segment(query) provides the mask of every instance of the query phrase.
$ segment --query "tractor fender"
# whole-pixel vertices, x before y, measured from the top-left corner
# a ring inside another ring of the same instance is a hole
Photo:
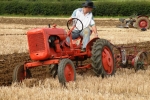
[[[93,38],[93,39],[89,41],[86,47],[86,49],[88,57],[91,57],[91,52],[93,44],[97,39],[101,39],[99,38]]]

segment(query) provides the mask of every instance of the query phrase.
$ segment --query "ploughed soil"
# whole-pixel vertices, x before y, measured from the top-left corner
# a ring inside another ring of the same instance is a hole
[[[22,62],[30,61],[30,58],[28,53],[14,53],[12,54],[0,55],[0,86],[5,85],[3,86],[9,85],[7,86],[11,85],[12,81],[13,69],[14,71],[15,66]],[[48,67],[37,67],[30,69],[32,74],[32,77],[35,78],[40,79],[44,79],[48,77],[49,72],[48,69],[47,71]],[[150,47],[150,42],[143,42],[141,43],[128,44],[128,46],[133,46],[133,45],[135,46],[136,44],[137,48],[138,51],[145,50],[147,51],[149,57]],[[86,60],[83,64],[91,62],[90,61],[90,59]],[[129,51],[133,51],[133,49],[129,49]],[[87,73],[82,73],[85,74]],[[150,63],[150,60],[149,61]]]
[[[17,24],[32,25],[45,25],[52,24],[50,25],[55,24],[62,26],[66,26],[67,20],[70,18],[17,18],[11,17],[13,18],[9,17],[0,17],[0,23],[11,24],[15,24],[13,23]],[[95,21],[97,25],[104,26],[111,26],[118,25],[120,22],[119,23],[118,19],[110,18],[95,18]]]
[[[22,62],[30,61],[30,58],[28,53],[15,53],[11,54],[4,54],[0,55],[0,86],[4,86],[9,85],[7,86],[11,85],[12,81],[13,69],[14,71],[15,66]],[[67,20],[66,18],[47,18],[18,18],[4,17],[0,17],[0,23],[1,25],[6,24],[4,25],[14,24],[18,25],[22,24],[23,25],[39,25],[56,24],[62,26],[66,26]],[[47,69],[49,69],[46,67],[38,67],[30,69],[32,74],[32,77],[35,78],[42,79],[47,78],[49,73]],[[119,21],[117,19],[113,19],[109,18],[110,19],[105,18],[107,19],[95,19],[97,25],[102,26],[111,26],[115,27],[114,26],[119,24]],[[150,42],[138,42],[140,43],[129,44],[126,46],[137,46],[137,49],[138,51],[145,50],[148,52],[148,56],[149,56],[150,48]],[[84,62],[83,63],[83,64],[88,63],[90,63],[90,59],[89,59]],[[133,49],[129,49],[129,51],[133,52]],[[3,28],[9,28],[7,26]],[[106,29],[101,29],[102,31]],[[104,36],[107,35],[106,33]],[[25,31],[27,31],[26,28]],[[107,30],[110,31],[112,30]],[[128,29],[127,32],[128,34]],[[0,30],[2,30],[1,28]],[[149,61],[150,63],[150,60]]]

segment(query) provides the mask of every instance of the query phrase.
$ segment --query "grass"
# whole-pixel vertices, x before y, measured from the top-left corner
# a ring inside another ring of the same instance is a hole
[[[63,16],[65,15],[61,16],[52,16],[38,15],[20,15],[10,14],[12,15],[8,14],[3,14],[5,15],[0,15],[0,17],[20,17],[24,18],[22,17],[33,18],[69,18],[71,16]]]
[[[63,88],[59,83],[57,77],[56,79],[48,78],[42,80],[32,79],[26,80],[21,84],[16,84],[16,83],[9,87],[0,87],[0,99],[3,100],[17,100],[15,99],[24,100],[74,100],[149,100],[150,98],[150,84],[149,86],[150,80],[150,76],[149,78],[150,73],[150,69],[146,70],[148,71],[143,71],[141,70],[136,73],[135,74],[134,70],[128,69],[120,69],[122,70],[118,70],[115,76],[110,77],[102,79],[101,77],[91,76],[87,74],[87,73],[81,76],[82,75],[77,75],[77,79],[76,82],[73,82],[67,83],[67,88]]]
[[[3,14],[5,15],[0,15],[0,17],[20,17],[25,18],[23,17],[30,18],[68,18],[72,15],[68,16],[63,16],[65,15],[61,16],[51,16],[37,15],[18,15],[10,14],[12,15],[8,14]],[[130,16],[94,16],[94,18],[127,18]]]

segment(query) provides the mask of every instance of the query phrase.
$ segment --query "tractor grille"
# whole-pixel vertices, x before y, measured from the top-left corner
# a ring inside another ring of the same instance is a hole
[[[28,35],[29,47],[30,53],[33,53],[45,50],[44,42],[44,38],[42,33],[38,33],[36,34],[32,34]]]

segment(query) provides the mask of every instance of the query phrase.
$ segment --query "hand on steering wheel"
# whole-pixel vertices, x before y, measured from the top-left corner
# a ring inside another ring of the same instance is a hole
[[[82,21],[77,18],[71,18],[73,19],[69,20],[68,19],[67,26],[69,30],[73,28],[69,28],[71,27],[75,27],[78,31],[79,30],[80,33],[83,29],[83,25]]]

